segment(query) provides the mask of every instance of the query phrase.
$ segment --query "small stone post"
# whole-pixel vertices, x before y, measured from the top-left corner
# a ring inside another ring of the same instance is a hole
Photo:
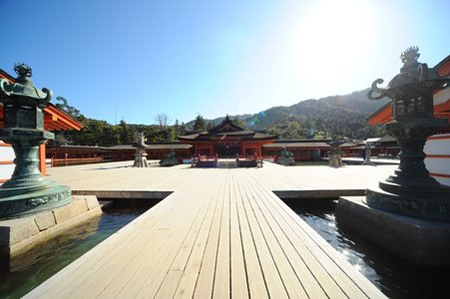
[[[344,142],[342,142],[338,140],[334,140],[328,144],[331,146],[331,149],[329,157],[329,166],[336,168],[338,168],[342,166],[342,161],[340,149],[339,146]]]
[[[146,139],[144,133],[139,129],[137,133],[137,136],[138,142],[136,146],[135,158],[134,162],[133,167],[144,168],[148,167],[147,154],[145,148],[146,148],[145,143]]]
[[[373,162],[371,162],[371,147],[369,142],[365,142],[364,155],[364,160],[363,165],[373,165]]]

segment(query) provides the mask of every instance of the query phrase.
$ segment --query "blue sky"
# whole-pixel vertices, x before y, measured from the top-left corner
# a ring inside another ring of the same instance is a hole
[[[377,78],[391,79],[401,68],[400,53],[409,46],[419,46],[421,55],[419,60],[433,66],[450,54],[450,39],[448,20],[450,9],[450,1],[364,1],[349,0],[331,1],[274,0],[218,1],[79,0],[75,1],[41,0],[28,1],[0,0],[0,16],[3,27],[0,55],[0,67],[13,75],[13,63],[25,62],[33,68],[33,78],[37,87],[50,87],[56,96],[66,97],[71,105],[76,106],[85,116],[105,120],[113,124],[123,119],[128,123],[152,124],[157,113],[167,113],[172,120],[190,121],[199,113],[208,119],[228,114],[256,113],[273,106],[290,105],[308,99],[348,93],[366,88]]]

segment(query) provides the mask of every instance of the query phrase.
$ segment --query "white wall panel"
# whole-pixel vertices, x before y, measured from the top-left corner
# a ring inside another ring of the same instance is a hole
[[[446,88],[446,89],[440,91],[433,96],[434,104],[435,105],[443,104],[443,103],[447,102],[450,98],[450,88]]]
[[[0,161],[12,161],[15,159],[15,155],[13,150],[12,147],[8,146],[0,146]]]
[[[5,146],[3,142],[0,141],[0,182],[6,180],[10,179],[15,167],[15,165],[7,162],[11,162],[15,159],[15,155],[13,150],[11,146]]]
[[[15,165],[13,164],[0,164],[0,180],[6,180],[10,179],[15,167]]]
[[[450,155],[450,134],[443,134],[439,135],[434,135],[430,137],[447,138],[445,139],[431,139],[427,140],[427,141],[424,148],[424,152],[428,155]]]
[[[424,161],[429,172],[433,174],[438,174],[433,177],[441,183],[450,186],[450,178],[444,176],[450,176],[450,134],[442,134],[440,135],[434,135],[431,137],[438,137],[443,139],[428,139],[425,145],[424,150],[428,157]]]

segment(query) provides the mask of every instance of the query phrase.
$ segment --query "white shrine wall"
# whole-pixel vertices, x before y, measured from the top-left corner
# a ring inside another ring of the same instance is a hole
[[[14,170],[14,166],[13,160],[15,159],[15,155],[12,146],[1,141],[0,142],[0,183],[1,183],[7,180],[11,177]]]

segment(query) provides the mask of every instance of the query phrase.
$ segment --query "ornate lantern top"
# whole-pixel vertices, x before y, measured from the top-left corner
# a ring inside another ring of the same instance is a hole
[[[53,93],[50,89],[44,88],[41,90],[35,87],[31,79],[32,73],[32,69],[27,65],[22,63],[14,65],[14,70],[18,75],[14,83],[10,83],[5,79],[0,79],[0,100],[5,103],[10,102],[14,100],[24,102],[31,105],[35,105],[42,109],[46,107],[50,101],[52,97]]]
[[[380,88],[376,85],[383,83],[384,79],[378,79],[374,81],[368,94],[368,98],[374,100],[380,99],[386,96],[392,98],[393,98],[396,88],[406,87],[410,84],[418,84],[428,89],[432,89],[433,90],[445,88],[450,81],[447,79],[440,77],[433,68],[428,68],[427,64],[418,62],[417,60],[420,56],[418,47],[410,47],[401,53],[400,57],[403,63],[402,67],[400,70],[400,74],[396,75],[389,83],[387,89]],[[373,96],[374,93],[378,93],[378,96]]]
[[[428,68],[427,64],[416,61],[420,56],[418,47],[410,47],[401,53],[400,57],[404,65],[400,68],[400,74],[396,75],[389,83],[386,89],[378,87],[377,85],[383,83],[384,79],[378,79],[373,82],[370,90],[367,95],[370,100],[378,100],[384,97],[388,97],[393,100],[393,120],[406,120],[414,118],[433,118],[433,91],[442,89],[447,87],[448,83],[450,83],[450,79],[441,77],[437,74],[436,70],[432,68]]]
[[[44,130],[44,118],[43,109],[48,106],[53,94],[51,90],[46,88],[41,90],[35,87],[31,79],[32,71],[30,67],[23,63],[21,64],[15,64],[14,69],[18,76],[13,83],[11,83],[5,79],[0,79],[0,101],[3,102],[4,118],[4,128],[12,128],[33,129]]]

